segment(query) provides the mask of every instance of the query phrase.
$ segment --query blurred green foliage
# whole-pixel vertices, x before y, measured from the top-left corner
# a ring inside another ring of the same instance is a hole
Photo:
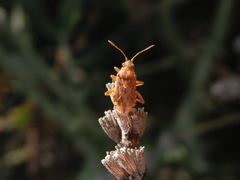
[[[235,0],[156,0],[104,1],[64,0],[58,1],[48,0],[2,0],[0,4],[0,145],[0,179],[6,180],[15,179],[55,179],[104,180],[113,178],[103,167],[100,162],[106,151],[112,150],[114,143],[109,140],[99,126],[97,119],[102,116],[105,110],[112,108],[111,101],[102,94],[106,91],[105,84],[110,80],[109,75],[114,73],[113,66],[120,67],[123,59],[107,42],[109,38],[122,48],[130,56],[139,50],[151,44],[156,44],[155,48],[135,60],[137,76],[146,83],[140,90],[146,101],[145,109],[149,112],[148,126],[141,144],[146,145],[148,173],[148,179],[173,180],[205,179],[232,180],[239,179],[240,160],[238,143],[240,117],[239,113],[240,87],[239,81],[240,31],[238,20],[240,3]],[[235,84],[228,83],[233,77]]]

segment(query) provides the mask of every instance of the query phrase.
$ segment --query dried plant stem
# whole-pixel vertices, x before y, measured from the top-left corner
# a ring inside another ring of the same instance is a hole
[[[139,143],[145,129],[147,114],[142,107],[138,109],[132,109],[128,116],[121,115],[117,110],[110,110],[106,111],[104,117],[99,118],[99,122],[101,126],[104,131],[108,136],[110,138],[117,143],[115,150],[108,152],[104,159],[102,160],[102,164],[107,168],[109,172],[113,174],[118,180],[145,180],[146,170],[144,156],[144,147],[139,147]]]

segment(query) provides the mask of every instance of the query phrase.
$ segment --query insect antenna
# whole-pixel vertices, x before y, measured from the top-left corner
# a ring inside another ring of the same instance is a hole
[[[128,59],[124,52],[122,51],[124,50],[122,50],[116,45],[111,41],[109,40],[107,41],[114,47],[121,52],[121,53],[125,58],[125,60],[129,60]]]
[[[132,62],[139,54],[140,54],[154,47],[156,45],[151,45],[146,48],[140,51],[134,55],[131,59]]]

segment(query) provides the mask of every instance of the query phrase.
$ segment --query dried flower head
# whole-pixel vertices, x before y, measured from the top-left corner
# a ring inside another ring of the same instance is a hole
[[[112,110],[105,111],[105,116],[100,118],[99,122],[102,128],[109,137],[114,141],[123,145],[123,146],[130,147],[135,147],[139,145],[140,139],[142,136],[145,129],[147,116],[147,112],[144,111],[144,108],[140,108],[136,109],[134,108],[129,114],[128,116],[123,115],[119,113],[116,109]]]
[[[116,146],[116,150],[109,152],[107,152],[107,154],[103,160],[102,159],[102,164],[118,179],[125,179],[129,177],[133,177],[140,180],[144,177],[146,169],[145,168],[144,151],[144,147],[135,148],[117,147]]]

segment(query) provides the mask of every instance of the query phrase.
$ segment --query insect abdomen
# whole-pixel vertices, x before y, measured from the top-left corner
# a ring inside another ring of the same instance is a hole
[[[117,76],[115,83],[114,102],[115,100],[117,110],[122,113],[124,114],[128,114],[136,104],[136,93],[135,95],[136,87],[136,79],[135,72],[130,72],[131,76],[126,76],[127,73],[123,73],[123,75],[119,74]]]

